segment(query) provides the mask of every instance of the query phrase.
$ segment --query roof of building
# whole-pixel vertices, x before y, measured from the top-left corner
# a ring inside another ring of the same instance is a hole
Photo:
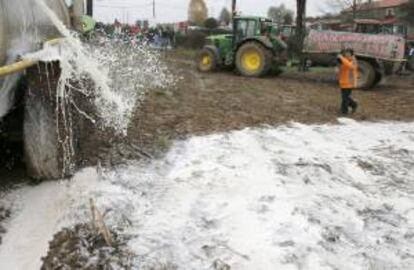
[[[390,8],[400,6],[408,3],[410,1],[408,0],[377,0],[379,1],[366,2],[362,3],[358,8],[360,10],[370,10],[375,9]],[[352,11],[352,7],[350,7],[346,9],[345,8],[344,12],[350,12]]]
[[[401,22],[397,19],[399,18],[392,17],[394,18],[387,18],[383,20],[382,21],[381,23],[385,25],[388,24],[395,24]]]
[[[380,20],[370,19],[355,19],[354,22],[358,24],[381,24],[381,21]]]
[[[321,20],[316,20],[309,22],[312,24],[323,24],[327,25],[332,24],[341,24],[342,21],[339,19],[319,19]]]

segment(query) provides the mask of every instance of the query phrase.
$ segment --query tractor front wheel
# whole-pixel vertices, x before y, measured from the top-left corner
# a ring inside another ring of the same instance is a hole
[[[272,62],[272,56],[271,52],[262,45],[256,42],[247,42],[241,46],[238,50],[236,54],[236,65],[237,69],[243,76],[252,77],[258,77],[263,76],[268,74],[270,70]]]
[[[215,55],[212,50],[205,48],[203,48],[200,52],[197,57],[197,67],[200,72],[211,72],[216,71],[217,67],[217,60]]]

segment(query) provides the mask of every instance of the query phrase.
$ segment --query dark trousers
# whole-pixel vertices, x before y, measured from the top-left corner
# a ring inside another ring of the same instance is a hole
[[[357,104],[352,98],[352,89],[341,89],[342,102],[341,105],[341,111],[343,114],[347,114],[350,107],[353,111],[355,111],[358,105]]]

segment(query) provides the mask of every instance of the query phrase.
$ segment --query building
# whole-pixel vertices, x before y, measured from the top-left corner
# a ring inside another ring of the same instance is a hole
[[[189,22],[187,21],[181,21],[183,22],[178,22],[174,24],[174,32],[179,33],[185,35],[183,34],[187,34],[189,26]]]
[[[406,4],[408,4],[409,0],[369,0],[357,6],[355,11],[356,13],[356,18],[371,19],[376,19],[380,20],[386,18],[394,18],[401,14]],[[353,8],[348,8],[341,13],[351,19],[353,18],[353,14],[354,12]]]
[[[307,27],[308,27],[315,30],[328,30],[341,31],[345,30],[344,24],[340,18],[313,18],[307,20]]]
[[[405,8],[409,1],[410,0],[376,0],[378,1],[369,0],[354,8],[356,9],[350,8],[346,9],[341,12],[342,18],[345,21],[350,22],[354,21],[359,31],[367,32],[371,32],[375,29],[384,33],[395,34],[400,34],[406,36],[410,41],[414,41],[414,26],[406,23],[400,18],[403,13]]]

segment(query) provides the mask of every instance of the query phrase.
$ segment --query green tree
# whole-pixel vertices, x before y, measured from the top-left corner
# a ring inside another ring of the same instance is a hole
[[[229,25],[229,24],[231,20],[231,15],[230,11],[226,8],[223,8],[220,14],[219,19],[219,23],[222,25],[227,25],[225,26]]]
[[[191,0],[189,5],[188,14],[188,19],[190,23],[200,26],[202,26],[208,17],[208,10],[204,0]]]
[[[219,24],[217,20],[216,19],[211,17],[212,18],[208,18],[204,23],[204,26],[207,28],[211,29],[215,29],[217,28]]]

